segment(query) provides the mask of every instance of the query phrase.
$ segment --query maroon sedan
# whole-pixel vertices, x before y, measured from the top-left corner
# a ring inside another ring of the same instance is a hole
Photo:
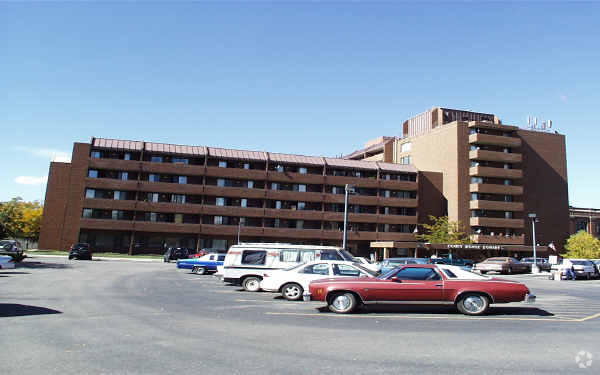
[[[329,279],[316,280],[310,283],[309,292],[312,300],[323,301],[327,303],[330,310],[337,313],[348,313],[354,311],[358,305],[400,303],[423,304],[441,303],[446,304],[454,304],[461,313],[468,315],[479,315],[484,314],[492,303],[527,302],[534,302],[535,298],[524,284],[497,278],[492,278],[473,273],[456,266],[432,265],[408,265],[396,268],[377,278]]]

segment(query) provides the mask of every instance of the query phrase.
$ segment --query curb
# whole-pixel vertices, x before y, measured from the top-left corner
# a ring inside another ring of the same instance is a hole
[[[93,260],[112,261],[122,261],[145,262],[163,262],[163,259],[142,259],[128,258],[106,257],[93,257]],[[36,257],[45,258],[63,258],[67,259],[69,257],[65,255],[50,255],[38,254],[32,255],[28,254],[26,259],[29,258],[38,258]]]

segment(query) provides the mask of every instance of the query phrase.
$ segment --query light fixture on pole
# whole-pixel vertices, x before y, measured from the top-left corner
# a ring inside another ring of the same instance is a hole
[[[345,187],[345,196],[344,217],[344,221],[343,240],[343,244],[342,246],[344,250],[346,250],[347,240],[347,232],[348,210],[348,198],[349,194],[353,194],[357,191],[355,191],[355,187],[352,185],[346,184]]]
[[[529,213],[528,216],[532,221],[532,231],[533,253],[533,263],[531,269],[532,273],[538,273],[539,269],[537,265],[536,252],[536,246],[535,227],[535,223],[539,221],[535,213]]]
[[[240,235],[242,222],[242,218],[239,218],[238,221],[238,227],[237,240],[237,244],[240,244]]]
[[[413,231],[413,235],[415,236],[416,244],[414,255],[415,259],[417,256],[418,252],[419,242],[416,236],[417,236],[419,232],[418,230],[418,226],[416,224],[415,227]]]

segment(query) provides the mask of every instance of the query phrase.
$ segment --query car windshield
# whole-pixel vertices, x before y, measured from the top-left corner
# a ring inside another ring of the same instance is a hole
[[[586,265],[585,261],[577,260],[570,260],[570,262],[574,265]]]
[[[298,268],[305,265],[307,263],[301,263],[299,264],[298,264],[286,269],[283,269],[283,271],[290,271]]]
[[[396,272],[396,268],[393,268],[387,272],[378,276],[379,279],[386,279],[390,277]]]
[[[12,242],[7,240],[0,240],[0,246],[11,245],[12,245]]]
[[[489,258],[484,261],[486,262],[496,262],[503,263],[507,261],[506,258]]]
[[[355,260],[351,253],[346,250],[341,250],[340,252],[342,256],[342,258],[346,261],[355,261]]]
[[[376,275],[376,273],[362,266],[361,264],[357,263],[353,263],[354,266],[362,271],[364,271],[363,272],[375,277]]]

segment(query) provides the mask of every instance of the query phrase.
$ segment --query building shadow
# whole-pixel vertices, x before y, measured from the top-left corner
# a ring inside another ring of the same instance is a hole
[[[64,269],[73,267],[69,264],[57,263],[47,263],[36,261],[29,261],[25,262],[19,263],[19,268],[40,269]]]
[[[59,314],[63,312],[56,310],[43,307],[26,305],[18,304],[10,304],[0,303],[0,317],[10,317],[25,316],[34,315],[55,314]]]
[[[357,313],[369,315],[388,314],[425,314],[433,316],[456,315],[463,316],[454,305],[367,305],[357,310]],[[488,312],[482,317],[489,316],[530,316],[547,317],[554,316],[554,314],[536,307],[506,307],[490,306]],[[333,313],[326,307],[316,308],[321,312],[328,312]]]

